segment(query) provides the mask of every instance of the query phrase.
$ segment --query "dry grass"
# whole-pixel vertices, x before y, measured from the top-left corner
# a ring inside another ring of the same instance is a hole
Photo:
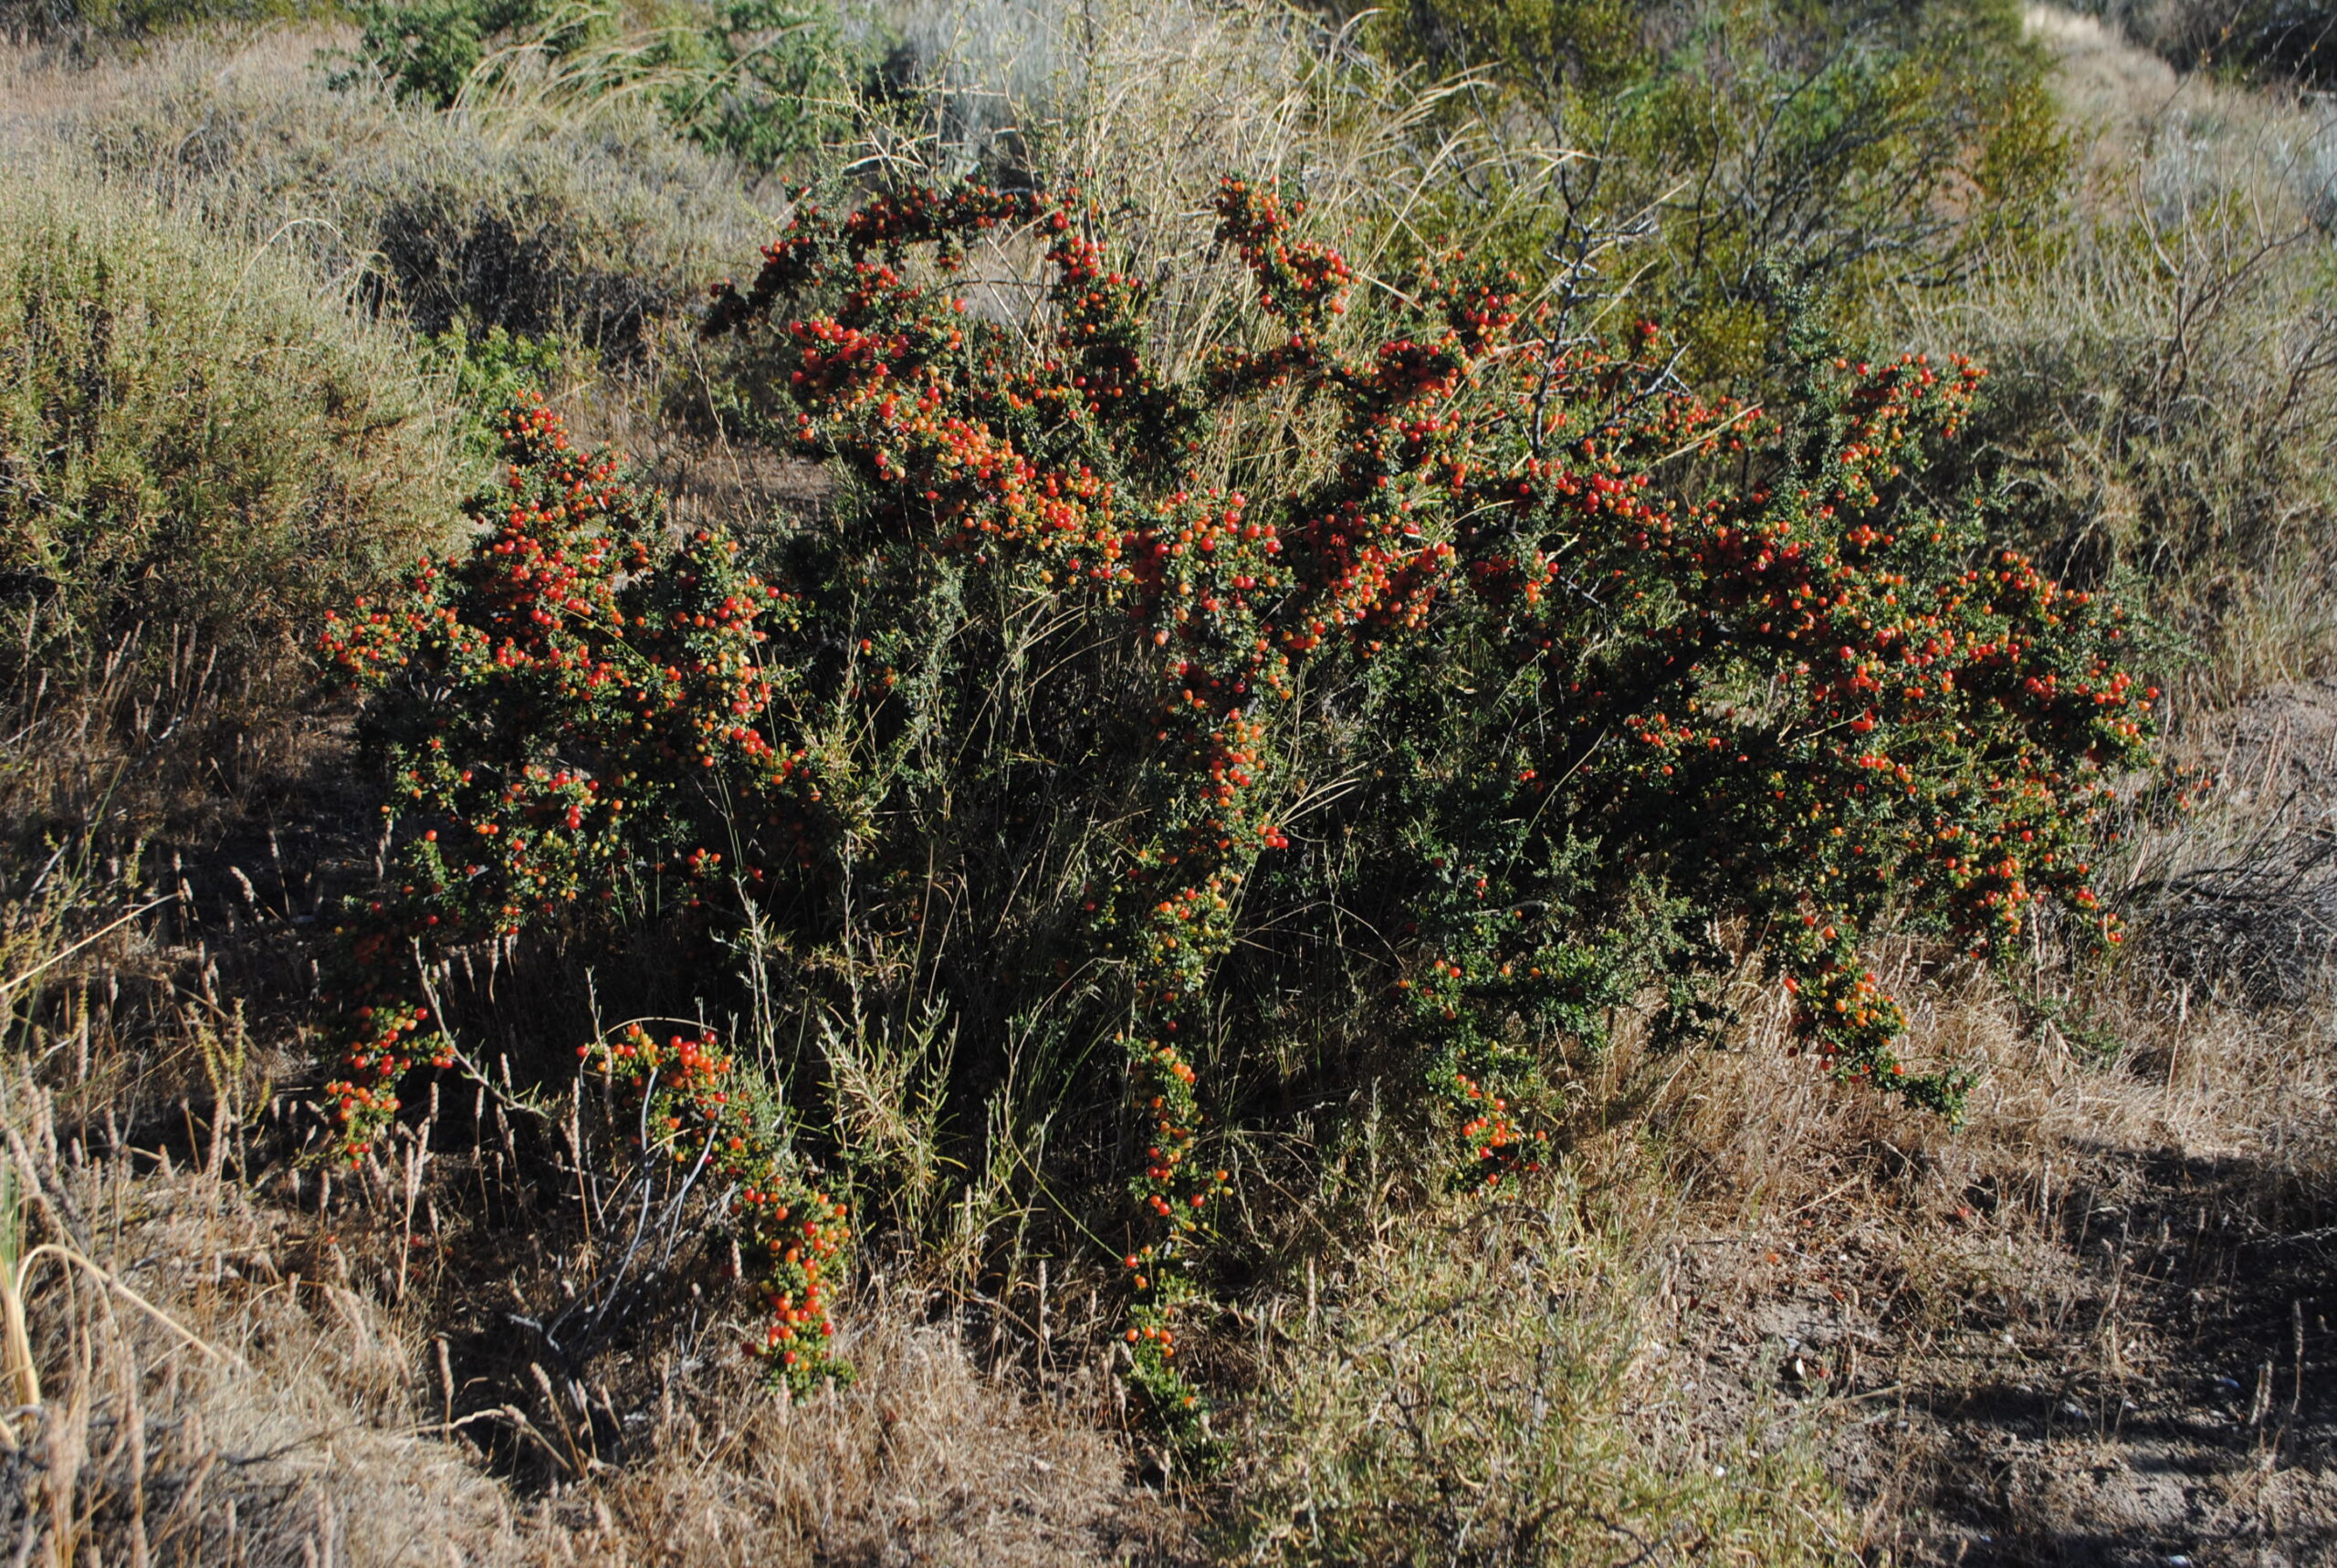
[[[485,1392],[455,1375],[424,1264],[401,1295],[374,1272],[398,1195],[359,1186],[321,1213],[258,1197],[286,1185],[260,1158],[270,1122],[185,1124],[177,1144],[110,1145],[100,1129],[58,1126],[44,1095],[19,1077],[8,1086],[7,1124],[34,1228],[67,1238],[105,1270],[46,1269],[26,1283],[46,1403],[12,1417],[20,1449],[4,1459],[5,1531],[24,1561],[380,1564],[847,1561],[1050,1563],[1160,1555],[1181,1535],[1174,1512],[1124,1484],[1121,1451],[1101,1432],[976,1370],[949,1317],[929,1318],[916,1297],[870,1283],[846,1317],[859,1383],[794,1406],[758,1391],[746,1366],[717,1353],[666,1360],[647,1409],[597,1426],[592,1389],[575,1404],[538,1374]],[[171,1315],[194,1339],[165,1329],[140,1302]]]
[[[1632,1563],[1657,1561],[1773,1564],[1855,1562],[1861,1529],[1818,1460],[1821,1408],[1766,1389],[1721,1412],[1674,1354],[1666,1242],[1687,1218],[1656,1163],[1587,1149],[1553,1180],[1499,1202],[1470,1199],[1391,1204],[1366,1234],[1342,1236],[1307,1265],[1307,1292],[1252,1304],[1253,1356],[1265,1384],[1244,1425],[1237,1511],[1252,1559],[1294,1563]]]
[[[2234,844],[2295,843],[2336,800],[2321,760],[2337,728],[2337,694],[2321,686],[2283,689],[2199,724],[2181,749],[2227,779],[2196,816],[2145,830],[2129,851],[2130,902],[2143,936],[2116,967],[2071,965],[2041,945],[2032,969],[1992,979],[1908,944],[1885,956],[1884,977],[1918,1000],[1912,1049],[1986,1069],[1960,1129],[1842,1092],[1787,1057],[1775,998],[1745,996],[1748,1029],[1726,1055],[1694,1064],[1617,1058],[1592,1102],[1626,1105],[1643,1089],[1662,1155],[1684,1196],[1665,1301],[1643,1328],[1712,1368],[1720,1419],[1764,1384],[1821,1397],[1830,1472],[1869,1508],[1869,1546],[1911,1562],[2118,1562],[2175,1552],[2202,1563],[2304,1561],[2337,1540],[2337,1490],[2330,1484],[2337,1393],[2322,1369],[2332,1343],[2324,1290],[2337,1186],[2337,1079],[2326,972],[2294,966],[2293,907],[2259,908],[2287,991],[2268,995],[2261,951],[2202,942],[2196,910],[2158,881],[2175,869],[2223,864]]]
[[[1965,351],[1992,370],[1989,405],[1975,423],[1971,454],[1978,471],[2008,486],[2030,520],[2031,540],[2060,571],[2086,580],[2135,573],[2130,587],[2206,655],[2200,664],[2163,673],[2191,706],[2224,704],[2269,684],[2325,674],[2337,652],[2325,537],[2337,513],[2337,454],[2326,435],[2337,423],[2337,273],[2330,267],[2326,222],[2336,145],[2326,112],[2177,77],[2088,20],[2038,7],[2031,22],[2062,56],[2060,90],[2078,135],[2083,173],[2055,245],[1993,265],[1965,291],[1906,300],[1886,330],[1932,352]]]

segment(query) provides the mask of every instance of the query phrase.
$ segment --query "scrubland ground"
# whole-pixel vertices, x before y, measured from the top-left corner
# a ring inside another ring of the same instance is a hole
[[[1766,1375],[1806,1385],[1822,1367],[1839,1422],[1825,1437],[1836,1473],[1875,1507],[1874,1528],[1912,1559],[1977,1562],[2313,1562],[2330,1554],[2330,1385],[2312,1370],[2326,1343],[2326,1196],[2319,1187],[2329,1127],[2325,1026],[2310,1005],[2237,1006],[2177,961],[2057,998],[2044,976],[2026,986],[1962,985],[1938,999],[1917,1027],[1996,1064],[1966,1130],[1946,1139],[1846,1124],[1831,1107],[1803,1103],[1733,1119],[1693,1166],[1706,1221],[1674,1253],[1679,1347],[1724,1386]],[[2204,737],[2248,815],[2285,818],[2246,849],[2277,864],[2286,831],[2312,841],[2323,821],[2337,691],[2319,684],[2277,688],[2227,712]],[[2251,863],[2247,853],[2191,869],[2200,894],[2159,938],[2195,953],[2218,940],[2216,883]],[[2309,849],[2279,871],[2308,967],[2327,959]],[[2189,859],[2202,851],[2192,825],[2151,852]],[[2285,948],[2290,932],[2250,930],[2248,940]]]
[[[1070,1207],[1036,1173],[1044,1126],[870,1237],[840,1318],[855,1384],[791,1401],[723,1350],[728,1306],[677,1278],[584,1376],[564,1369],[561,1310],[613,1248],[578,1099],[525,1113],[529,1040],[594,1033],[599,1005],[553,954],[493,947],[466,961],[459,1005],[487,1020],[482,1073],[431,1086],[414,1134],[357,1171],[319,1163],[318,933],[382,864],[343,708],[309,689],[299,654],[321,612],[435,536],[488,466],[478,403],[529,382],[668,490],[677,516],[778,530],[824,505],[823,476],[742,438],[723,357],[691,331],[704,287],[749,267],[790,200],[781,174],[675,135],[633,105],[583,106],[513,76],[442,110],[327,80],[358,29],[294,19],[16,47],[0,65],[0,349],[17,429],[62,429],[87,461],[0,452],[11,529],[133,512],[164,546],[105,535],[84,569],[121,603],[47,643],[79,588],[16,539],[0,591],[18,640],[0,770],[9,836],[0,963],[10,1038],[0,1094],[0,1270],[8,1279],[0,1550],[49,1563],[1433,1562],[2306,1564],[2336,1561],[2337,703],[2329,564],[2337,520],[2337,128],[2325,99],[2176,70],[2091,18],[2032,11],[2073,153],[2057,230],[1941,287],[1882,287],[1860,325],[1881,346],[1968,350],[1996,376],[1975,433],[2065,570],[2129,569],[2198,658],[2169,664],[2172,756],[2214,781],[2188,812],[2138,810],[2108,860],[2134,936],[2114,961],[2075,959],[2040,936],[2028,960],[1989,971],[1910,934],[1872,955],[1913,1008],[1912,1056],[1981,1069],[1962,1125],[1831,1082],[1795,1058],[1780,998],[1745,977],[1715,1050],[1658,1053],[1626,1008],[1608,1051],[1567,1062],[1558,1168],[1496,1199],[1442,1192],[1378,1080],[1305,1085],[1314,1100],[1246,1145],[1238,1246],[1197,1341],[1224,1463],[1196,1474],[1128,1406],[1113,1269],[1063,1244]],[[1240,7],[917,7],[896,16],[889,89],[933,113],[829,131],[863,169],[1025,162],[1082,170],[1128,204],[1162,258],[1199,255],[1189,217],[1221,171],[1303,171],[1334,222],[1433,188],[1391,151],[1469,90],[1331,68],[1356,37]],[[906,1171],[934,1144],[912,1058],[858,1060],[865,1136]],[[89,374],[42,380],[41,343],[79,330]],[[1049,92],[1086,105],[1044,134],[1008,112]]]

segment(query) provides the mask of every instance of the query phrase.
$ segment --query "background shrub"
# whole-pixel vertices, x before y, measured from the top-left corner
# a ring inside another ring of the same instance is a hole
[[[146,189],[176,212],[252,243],[291,251],[364,300],[432,335],[459,324],[466,332],[568,337],[622,361],[642,355],[666,313],[691,301],[731,256],[751,250],[761,224],[746,193],[724,167],[637,111],[566,118],[556,143],[545,121],[492,114],[439,115],[403,109],[369,88],[330,92],[312,77],[165,71],[157,88],[66,129],[67,146],[100,175]]]
[[[167,32],[207,24],[280,21],[312,14],[320,8],[306,0],[0,0],[0,37],[58,47],[83,56],[112,47],[135,43]]]
[[[519,95],[581,108],[623,96],[654,108],[681,135],[713,152],[737,158],[755,171],[769,171],[838,135],[848,123],[851,52],[833,10],[770,0],[732,0],[719,6],[679,0],[643,16],[616,5],[554,6],[534,0],[379,0],[361,7],[357,68],[336,78],[341,86],[378,78],[400,101],[413,99],[440,110]]]
[[[440,110],[452,107],[464,94],[485,60],[490,38],[508,42],[508,35],[537,27],[548,8],[533,0],[440,0],[436,3],[368,5],[357,13],[362,27],[359,59],[380,76],[398,100],[415,99]],[[552,33],[544,41],[556,53],[583,42],[584,29],[571,26]]]
[[[738,159],[750,169],[762,172],[800,165],[807,154],[850,133],[856,75],[866,68],[874,46],[870,35],[848,39],[840,10],[768,0],[732,0],[701,13],[684,11],[665,18],[644,54],[645,65],[661,79],[657,99],[670,124],[700,147]]]
[[[1588,307],[1661,319],[1683,345],[1693,374],[1744,379],[1755,375],[1794,292],[1818,298],[1839,321],[1856,320],[1875,295],[1951,284],[1992,250],[2022,246],[2051,213],[2066,162],[2040,52],[2026,38],[2014,0],[1927,0],[1927,4],[1810,6],[1724,0],[1685,6],[1613,0],[1539,0],[1523,5],[1415,0],[1377,16],[1364,36],[1398,65],[1474,79],[1445,110],[1512,149],[1500,184],[1524,184],[1535,197],[1492,232],[1509,255],[1559,275]],[[1445,221],[1485,229],[1455,206]]]
[[[14,176],[0,183],[0,551],[13,626],[5,660],[12,686],[41,669],[67,679],[141,627],[154,639],[181,627],[233,662],[282,653],[330,604],[448,537],[447,506],[470,479],[446,450],[453,422],[397,340],[353,320],[301,270],[100,190],[74,193]]]

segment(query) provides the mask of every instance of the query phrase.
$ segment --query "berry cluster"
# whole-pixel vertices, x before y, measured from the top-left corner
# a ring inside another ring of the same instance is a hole
[[[833,1354],[828,1281],[842,1264],[851,1238],[846,1207],[808,1179],[774,1130],[777,1120],[710,1031],[670,1035],[662,1044],[636,1023],[610,1040],[578,1049],[586,1069],[603,1081],[614,1124],[626,1129],[639,1159],[650,1166],[680,1167],[716,1185],[739,1270],[769,1313],[761,1336],[749,1346],[768,1363],[773,1380],[801,1395],[831,1379],[849,1380],[853,1370]]]
[[[737,566],[737,545],[703,531],[670,547],[655,505],[607,457],[578,451],[549,411],[527,403],[508,411],[503,482],[471,507],[482,528],[465,556],[420,565],[394,601],[328,620],[322,652],[367,698],[365,737],[386,789],[382,810],[396,846],[388,883],[346,909],[330,952],[328,999],[337,1004],[344,1075],[330,1085],[342,1154],[361,1160],[399,1112],[399,1082],[417,1065],[453,1066],[456,1049],[415,998],[422,966],[468,943],[498,940],[544,920],[621,922],[656,913],[699,915],[714,890],[768,886],[809,863],[818,786],[804,753],[774,747],[761,720],[780,678],[759,662],[759,646],[791,617],[788,596]],[[654,1042],[636,1030],[577,1052],[613,1082],[645,1161],[702,1161],[728,1185],[731,1230],[774,1317],[756,1349],[799,1391],[845,1370],[830,1354],[825,1284],[848,1236],[841,1207],[809,1184],[710,1035]]]
[[[331,1085],[346,1153],[360,1157],[399,1108],[397,1082],[420,1060],[448,1066],[450,1048],[418,1005],[414,956],[515,934],[530,922],[582,911],[615,919],[654,908],[701,905],[707,887],[739,878],[754,886],[809,862],[817,784],[806,754],[776,747],[759,723],[781,680],[759,661],[760,645],[791,616],[789,597],[739,566],[737,544],[704,530],[668,549],[654,500],[624,479],[613,459],[576,450],[548,410],[522,404],[506,417],[504,481],[470,507],[481,529],[463,557],[418,566],[395,601],[330,618],[320,643],[327,659],[368,699],[365,737],[387,790],[381,812],[396,837],[395,868],[387,884],[345,911],[327,990],[338,1011],[347,1075]],[[756,830],[742,864],[730,864],[736,806]]]

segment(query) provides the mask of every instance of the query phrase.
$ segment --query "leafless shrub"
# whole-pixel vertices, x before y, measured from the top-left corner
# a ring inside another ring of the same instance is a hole
[[[2314,216],[2322,124],[2309,112],[2175,74],[2121,46],[2095,23],[2041,10],[2038,25],[2065,60],[2063,91],[2081,126],[2081,181],[2058,241],[2033,255],[2002,257],[1957,296],[1909,298],[1895,329],[1932,351],[1965,351],[1990,369],[1989,396],[1966,447],[1975,476],[2008,486],[2038,548],[2062,575],[2088,582],[2130,573],[2148,603],[2205,657],[2159,677],[2191,704],[2227,702],[2269,683],[2324,674],[2337,650],[2325,533],[2337,515],[2337,460],[2324,433],[2337,425],[2337,308]]]

